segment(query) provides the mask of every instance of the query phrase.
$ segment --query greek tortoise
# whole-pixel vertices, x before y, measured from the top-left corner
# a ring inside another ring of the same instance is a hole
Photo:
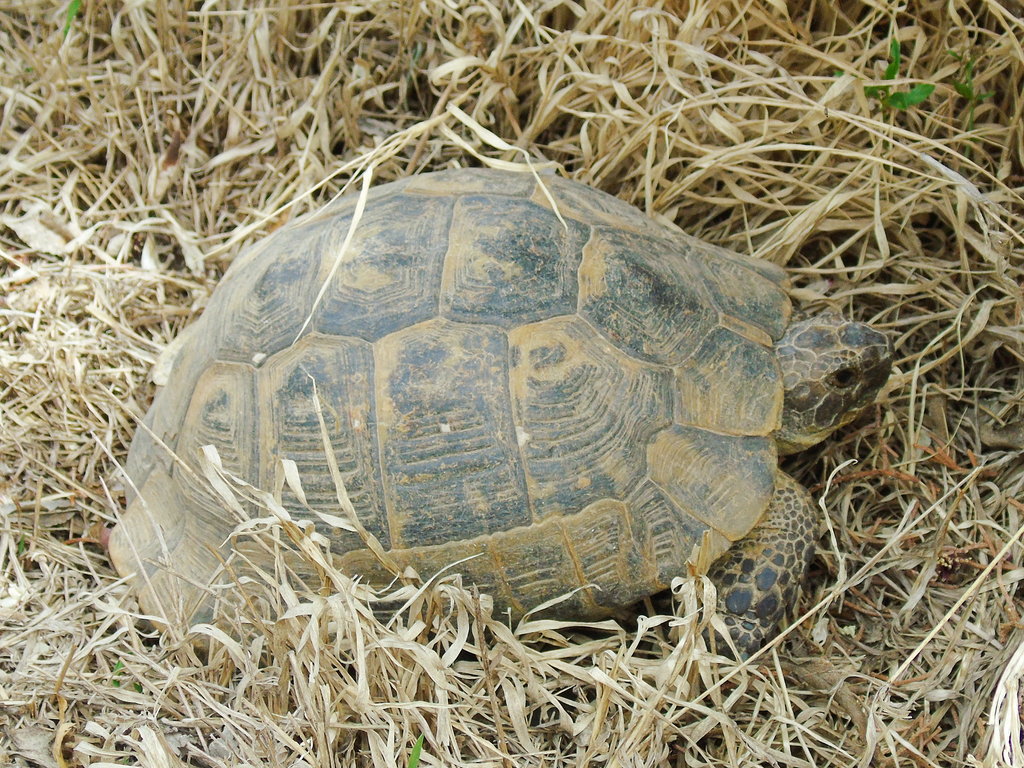
[[[295,460],[309,506],[343,518],[313,403],[314,384],[334,457],[358,521],[398,565],[428,577],[451,565],[515,617],[568,592],[546,615],[580,620],[606,616],[668,586],[701,546],[719,589],[720,604],[741,654],[755,650],[770,636],[794,598],[815,544],[818,516],[806,492],[778,468],[777,457],[817,443],[871,402],[890,374],[892,354],[886,336],[832,313],[793,323],[784,271],[660,226],[628,204],[586,186],[552,176],[469,169],[421,175],[373,188],[348,248],[337,263],[357,205],[353,195],[273,234],[236,260],[193,327],[129,452],[129,509],[111,538],[111,560],[137,587],[143,609],[154,615],[209,616],[209,581],[228,552],[235,517],[188,467],[204,445],[215,445],[227,472],[263,489],[282,488],[280,459]],[[342,570],[379,585],[393,577],[352,525],[334,526],[315,518]],[[280,499],[293,518],[313,518],[286,485]]]

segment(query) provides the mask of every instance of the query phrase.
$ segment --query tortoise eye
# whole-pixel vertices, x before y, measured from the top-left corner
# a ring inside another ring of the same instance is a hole
[[[856,380],[856,376],[854,372],[849,369],[840,369],[830,376],[830,382],[835,386],[842,389],[848,388],[854,384]]]

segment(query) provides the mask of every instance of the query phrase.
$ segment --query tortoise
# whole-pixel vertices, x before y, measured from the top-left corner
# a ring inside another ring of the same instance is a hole
[[[805,490],[779,469],[778,457],[817,443],[872,402],[891,372],[892,352],[886,335],[834,312],[793,321],[784,270],[681,234],[613,196],[559,177],[483,169],[460,169],[410,177],[372,189],[346,249],[357,201],[349,195],[265,239],[234,261],[189,333],[129,450],[128,509],[109,542],[113,563],[137,588],[143,609],[158,616],[180,611],[195,620],[210,616],[209,583],[238,521],[189,467],[203,446],[214,444],[226,471],[262,489],[275,487],[292,518],[313,520],[343,572],[380,585],[410,566],[424,579],[450,567],[493,598],[495,610],[520,618],[543,605],[547,616],[580,621],[611,615],[669,586],[699,551],[719,589],[720,606],[740,653],[749,654],[771,636],[797,592],[817,539],[818,515]],[[281,459],[294,460],[309,508],[281,480]],[[314,393],[348,502],[333,481]],[[382,558],[366,546],[374,538],[386,553]]]

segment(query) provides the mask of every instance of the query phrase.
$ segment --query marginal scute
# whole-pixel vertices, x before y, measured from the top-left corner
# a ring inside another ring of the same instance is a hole
[[[582,255],[582,249],[590,234],[589,228],[570,219],[565,226],[548,210],[524,199],[470,196],[460,198],[455,207],[449,250],[446,261],[441,300],[442,315],[455,321],[491,323],[507,329],[524,324],[575,312],[578,295],[577,271]],[[507,225],[510,221],[518,223],[513,229]]]
[[[680,231],[665,229],[666,234],[679,240],[683,247],[690,249],[699,254],[704,261],[716,261],[720,260],[731,264],[736,268],[753,271],[769,282],[774,284],[783,290],[788,290],[790,283],[788,276],[784,269],[771,262],[751,257],[733,250],[700,239]]]
[[[364,211],[347,250],[341,253],[351,222],[351,215],[335,218],[313,245],[318,271],[314,276],[312,297],[316,296],[322,284],[330,278],[330,283],[318,307],[314,310],[312,328],[322,334],[358,337],[371,342],[415,323],[435,317],[438,311],[442,266],[447,249],[454,199],[401,194],[388,197],[379,204]],[[339,254],[343,258],[335,270]],[[312,299],[304,307],[312,307]]]
[[[508,348],[506,336],[496,327],[432,320],[388,336],[374,345],[378,431],[382,449],[385,493],[392,544],[396,547],[416,547],[470,538],[528,524],[532,521],[512,417],[508,387]]]
[[[700,345],[695,354],[675,367],[676,422],[731,435],[769,435],[779,427],[784,394],[778,362],[772,348],[752,341],[724,328],[716,328]]]
[[[139,487],[139,493],[128,506],[128,512],[111,535],[110,550],[116,562],[130,564],[130,568],[140,574],[153,575],[159,562],[177,549],[182,541],[189,516],[174,514],[175,506],[187,504],[187,500],[182,498],[179,488],[172,482],[168,472],[153,472],[145,483]]]
[[[645,479],[634,491],[627,501],[635,519],[641,520],[650,538],[651,562],[656,570],[658,583],[664,588],[670,586],[672,579],[687,573],[687,563],[696,546],[709,546],[713,550],[705,555],[712,560],[729,548],[731,542],[711,527],[679,507],[665,491],[649,479]]]
[[[519,446],[524,458],[529,495],[538,516],[571,513],[603,498],[622,499],[645,472],[646,446],[652,435],[671,421],[671,370],[628,357],[604,339],[586,322],[576,316],[557,318],[516,329],[509,334],[512,360],[511,393]]]
[[[218,556],[230,562],[231,554],[227,541],[235,522],[225,516],[225,510],[209,495],[188,493],[165,473],[156,471],[140,491],[140,496],[129,507],[120,525],[112,532],[109,547],[110,555],[122,574],[134,572],[141,603],[151,615],[189,619],[206,597],[206,592],[196,590],[194,585],[204,585],[215,578],[220,562]],[[167,579],[164,570],[178,578]]]
[[[196,382],[213,360],[214,349],[207,345],[191,344],[187,354],[179,355],[170,373],[172,386],[159,388],[155,396],[153,405],[143,419],[144,426],[137,429],[125,466],[126,475],[133,482],[126,484],[126,501],[130,504],[135,497],[135,486],[139,488],[146,483],[151,473],[170,473],[174,460],[170,452],[175,450],[178,437],[191,401]],[[193,327],[206,322],[201,318]],[[162,441],[166,448],[160,446],[155,439]],[[199,338],[192,332],[193,338]]]
[[[525,528],[496,535],[491,542],[497,565],[510,594],[515,596],[514,609],[519,613],[531,609],[548,600],[578,590],[559,604],[559,608],[580,616],[592,616],[596,611],[596,607],[587,590],[582,589],[571,551],[567,546],[561,519],[552,518],[548,521]]]
[[[658,575],[654,563],[651,537],[644,518],[634,515],[626,503],[610,499],[602,499],[588,506],[576,514],[563,517],[564,541],[572,556],[581,584],[587,585],[590,598],[598,608],[594,612],[595,616],[618,605],[633,603],[656,591],[659,586]]]
[[[311,334],[267,362],[257,373],[262,444],[258,453],[261,464],[260,487],[275,488],[279,459],[295,461],[304,494],[310,507],[341,516],[337,487],[324,454],[323,437],[314,402],[314,389],[319,400],[325,428],[346,493],[363,525],[387,548],[390,544],[380,477],[372,345],[361,340]],[[341,552],[364,545],[358,533],[333,529],[318,519],[316,528],[331,539],[333,550]],[[306,517],[309,513],[287,485],[282,492],[282,505],[296,517]]]
[[[125,516],[125,529],[119,528],[111,543],[112,558],[126,570],[139,570],[139,558],[161,564],[149,574],[154,577],[162,567],[184,581],[160,579],[161,588],[149,591],[141,596],[154,611],[167,611],[161,615],[189,617],[205,596],[186,584],[203,584],[212,578],[220,562],[211,548],[227,559],[230,553],[227,538],[238,522],[225,504],[211,489],[199,472],[187,472],[176,462],[170,472],[154,467],[138,497],[133,500]],[[195,468],[199,466],[198,456],[204,446],[214,445],[225,472],[251,483],[258,483],[258,420],[256,415],[255,369],[245,364],[215,362],[199,376],[177,439],[172,446],[180,460]],[[161,527],[160,536],[151,531],[153,522]]]
[[[483,536],[466,540],[455,540],[440,544],[393,550],[388,555],[403,574],[410,568],[425,579],[449,567],[454,563],[459,563],[457,568],[449,569],[446,576],[460,575],[465,585],[475,585],[480,592],[491,595],[497,602],[507,605],[514,605],[514,596],[509,592],[492,552],[495,536]],[[343,573],[357,574],[371,584],[388,584],[395,576],[368,549],[355,549],[336,557],[335,564]]]
[[[307,217],[303,217],[290,226],[302,227],[309,223],[327,221],[350,214],[357,208],[361,192],[360,186],[354,185],[351,189],[345,194],[319,209],[313,212]],[[411,183],[412,179],[407,177],[372,187],[366,195],[365,207],[375,207],[382,204],[385,199],[401,193]]]
[[[658,434],[648,448],[650,479],[665,491],[677,506],[716,530],[731,541],[736,541],[747,534],[766,509],[772,493],[777,466],[777,455],[774,441],[769,437],[719,435],[697,428],[673,425]]]
[[[677,250],[672,240],[599,227],[585,249],[580,271],[580,313],[618,346],[632,355],[656,363],[673,365],[691,356],[699,344],[718,323],[720,314],[696,264]]]
[[[642,525],[638,526],[624,503],[604,498],[572,515],[551,517],[528,528],[501,533],[492,537],[489,548],[509,593],[515,596],[515,607],[518,612],[536,607],[550,600],[563,597],[556,605],[535,617],[572,615],[584,619],[598,618],[607,614],[614,606],[627,604],[652,593],[657,587],[656,576],[649,559],[649,542]]]

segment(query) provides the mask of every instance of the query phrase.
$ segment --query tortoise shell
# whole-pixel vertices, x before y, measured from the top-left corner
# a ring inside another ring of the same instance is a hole
[[[457,561],[462,575],[516,615],[576,589],[552,610],[557,617],[588,618],[607,614],[667,586],[701,545],[713,559],[750,531],[769,505],[778,465],[774,438],[784,398],[774,346],[790,320],[783,270],[692,238],[654,221],[615,197],[558,177],[469,169],[421,175],[374,188],[345,251],[357,196],[341,199],[267,238],[235,261],[187,338],[130,449],[126,471],[134,486],[125,518],[112,537],[111,556],[121,573],[134,573],[144,610],[165,614],[174,607],[193,613],[206,599],[192,584],[209,579],[219,563],[212,550],[225,543],[238,520],[189,468],[204,445],[215,445],[226,471],[262,489],[277,489],[293,518],[314,519],[344,571],[385,584],[391,575],[357,532],[316,519],[281,480],[281,458],[295,461],[309,507],[344,518],[313,400],[315,387],[337,467],[358,520],[400,567],[412,566],[425,578]]]

